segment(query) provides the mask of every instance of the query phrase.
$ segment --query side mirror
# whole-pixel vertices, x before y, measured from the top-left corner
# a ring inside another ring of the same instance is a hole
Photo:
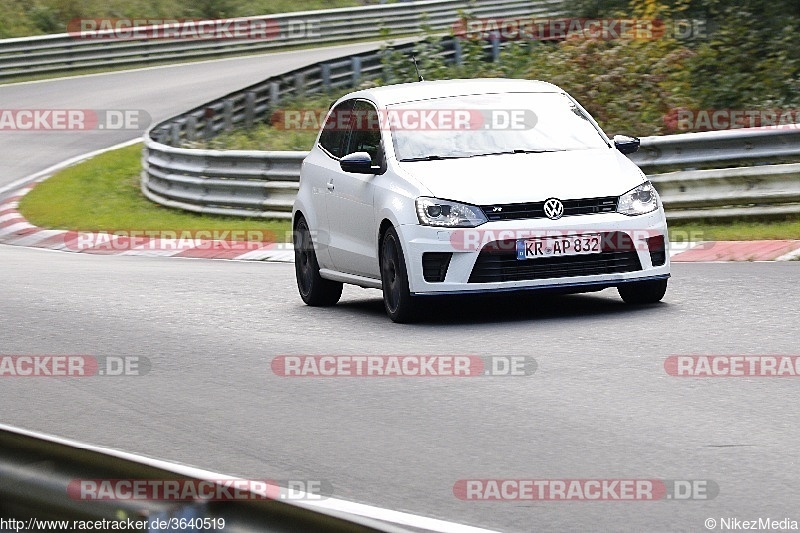
[[[614,146],[623,154],[631,154],[637,152],[640,146],[640,138],[623,135],[615,135],[613,138]]]
[[[371,156],[365,152],[355,152],[345,156],[340,159],[340,166],[343,171],[351,173],[364,174],[376,174],[380,173],[380,167],[373,167]]]

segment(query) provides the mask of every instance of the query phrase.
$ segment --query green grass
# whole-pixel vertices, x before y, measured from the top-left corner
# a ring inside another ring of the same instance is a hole
[[[229,217],[200,214],[164,207],[150,201],[141,194],[139,183],[141,144],[108,152],[63,170],[36,187],[21,200],[19,211],[33,224],[44,228],[92,231],[169,230],[175,231],[190,230],[259,230],[272,233],[279,242],[286,242],[291,223],[287,220]]]
[[[672,241],[673,236],[678,240],[687,240],[686,235],[690,236],[692,240],[758,240],[781,239],[800,239],[800,218],[793,217],[782,220],[766,221],[753,221],[737,220],[726,223],[686,222],[668,222]]]

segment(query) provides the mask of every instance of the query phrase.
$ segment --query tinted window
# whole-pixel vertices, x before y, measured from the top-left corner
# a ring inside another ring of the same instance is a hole
[[[381,135],[379,119],[377,111],[373,105],[366,101],[360,100],[355,103],[351,118],[352,127],[349,140],[347,147],[346,154],[357,152],[365,152],[370,155],[374,164],[378,164],[381,144]]]
[[[346,154],[345,150],[354,100],[348,100],[336,106],[329,115],[323,128],[319,141],[320,146],[333,156],[339,158]]]

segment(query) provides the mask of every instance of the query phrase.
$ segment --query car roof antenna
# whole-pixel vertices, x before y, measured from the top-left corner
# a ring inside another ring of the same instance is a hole
[[[417,76],[418,76],[418,81],[420,82],[424,81],[423,76],[420,74],[416,59],[414,55],[412,55],[412,60],[414,64]]]

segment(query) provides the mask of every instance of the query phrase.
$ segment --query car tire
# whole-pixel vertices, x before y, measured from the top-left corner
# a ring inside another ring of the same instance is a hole
[[[626,283],[617,287],[620,296],[625,303],[635,305],[653,304],[659,302],[665,294],[667,287],[667,279],[658,280]]]
[[[394,228],[389,228],[386,232],[381,243],[380,263],[381,277],[384,304],[387,314],[391,320],[397,323],[408,323],[417,320],[417,299],[410,294],[407,271],[403,253],[397,233]]]
[[[295,227],[294,236],[295,271],[297,284],[300,295],[304,302],[309,306],[322,307],[335,305],[340,299],[343,288],[343,283],[324,279],[319,275],[319,268],[310,231],[304,218],[300,217]]]

